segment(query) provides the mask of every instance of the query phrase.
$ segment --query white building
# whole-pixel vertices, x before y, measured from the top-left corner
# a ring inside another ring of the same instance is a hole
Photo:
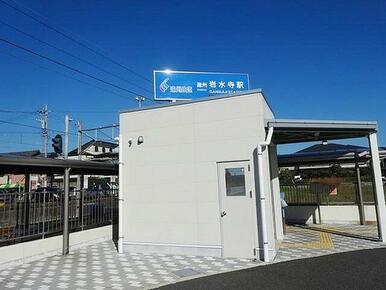
[[[276,149],[276,144],[370,136],[371,148],[375,148],[374,155],[378,155],[376,149],[376,123],[360,122],[293,121],[276,119],[261,90],[256,90],[240,94],[221,97],[214,97],[126,111],[120,113],[120,232],[119,251],[147,252],[253,258],[272,260],[283,236]],[[379,166],[373,166],[376,175],[379,206],[381,229],[384,229],[386,213],[382,187]]]

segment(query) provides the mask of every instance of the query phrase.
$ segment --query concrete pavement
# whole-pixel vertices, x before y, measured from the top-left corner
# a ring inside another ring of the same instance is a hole
[[[386,287],[386,276],[384,272],[386,268],[386,248],[362,250],[323,256],[319,257],[296,260],[257,267],[221,274],[204,277],[169,285],[159,288],[163,290],[206,289],[287,289],[385,289]]]

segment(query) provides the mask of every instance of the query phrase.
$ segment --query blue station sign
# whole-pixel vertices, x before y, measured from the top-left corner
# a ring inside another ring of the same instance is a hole
[[[248,74],[242,73],[223,73],[201,72],[171,71],[166,70],[161,71],[154,71],[154,100],[187,100],[210,96],[230,94],[249,90],[249,78]]]

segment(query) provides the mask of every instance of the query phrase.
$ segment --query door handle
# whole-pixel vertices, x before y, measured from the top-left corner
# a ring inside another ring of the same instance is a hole
[[[226,212],[224,211],[221,212],[221,217],[224,217],[226,214]]]

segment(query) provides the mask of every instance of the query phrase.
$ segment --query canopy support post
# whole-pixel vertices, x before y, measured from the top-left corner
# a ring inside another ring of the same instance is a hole
[[[384,193],[382,177],[380,163],[378,147],[377,136],[375,132],[369,134],[368,138],[369,140],[371,156],[371,161],[373,174],[374,186],[375,200],[375,204],[377,212],[377,219],[379,235],[379,239],[383,242],[386,242],[386,209]]]
[[[64,201],[63,218],[63,242],[62,255],[66,255],[69,254],[69,188],[70,176],[69,171],[70,173],[70,168],[65,168],[64,173]]]
[[[361,180],[361,176],[359,164],[360,163],[356,162],[355,167],[356,171],[357,187],[357,193],[358,205],[360,221],[360,224],[363,225],[365,224],[365,211],[364,207],[363,194]]]

